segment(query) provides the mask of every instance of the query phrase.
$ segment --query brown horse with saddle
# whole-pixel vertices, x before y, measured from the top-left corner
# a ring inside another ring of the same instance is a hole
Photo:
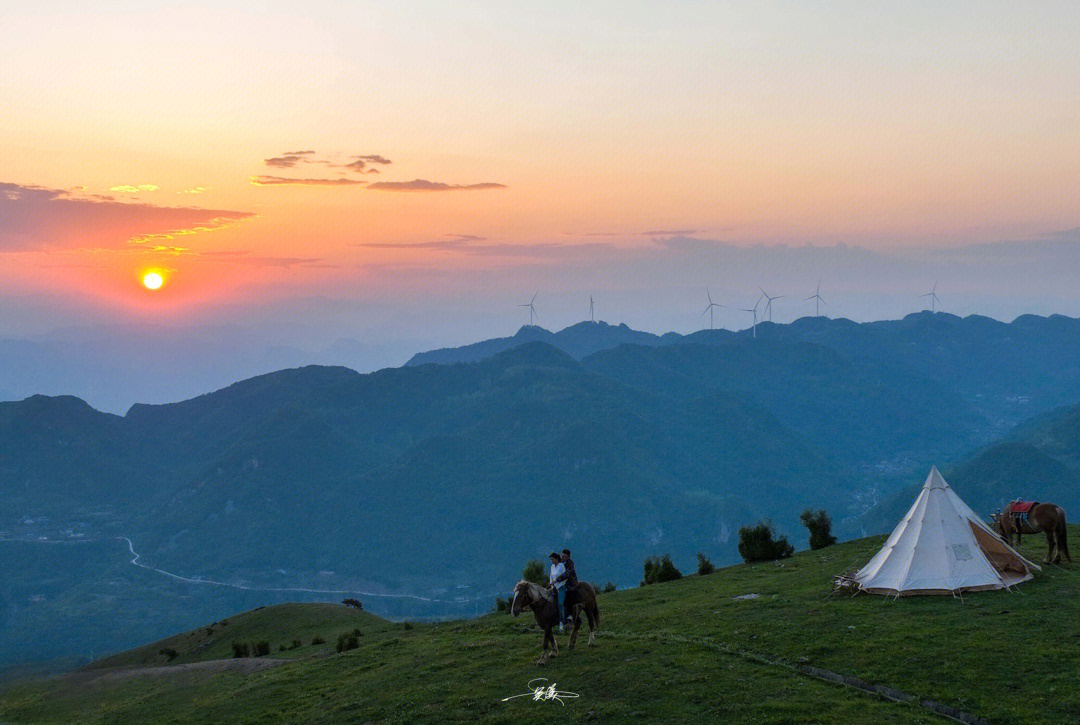
[[[537,623],[544,632],[543,651],[536,664],[545,665],[550,657],[558,654],[558,644],[552,629],[558,624],[558,605],[554,591],[525,580],[520,580],[514,589],[510,612],[516,617],[526,608],[531,609]],[[568,646],[570,650],[575,647],[581,623],[581,613],[585,612],[590,628],[588,646],[593,647],[600,619],[595,588],[587,582],[578,582],[575,601],[570,607],[573,623],[573,627]]]
[[[1019,545],[1023,534],[1045,533],[1049,549],[1043,563],[1060,564],[1062,553],[1070,564],[1071,556],[1068,549],[1066,518],[1064,510],[1056,504],[1016,500],[1007,505],[1001,513],[992,516],[1002,537],[1012,546],[1014,533]]]

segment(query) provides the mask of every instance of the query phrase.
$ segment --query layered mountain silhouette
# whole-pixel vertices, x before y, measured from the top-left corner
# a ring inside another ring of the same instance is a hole
[[[1080,456],[1079,413],[1050,412],[1080,400],[1080,320],[1024,317],[1011,323],[927,313],[874,324],[811,317],[788,325],[759,324],[757,330],[656,336],[593,322],[551,333],[530,326],[512,337],[416,357],[408,366],[363,374],[341,367],[304,367],[258,376],[178,404],[133,406],[124,416],[101,413],[77,398],[37,396],[0,406],[0,531],[23,537],[75,530],[93,536],[127,536],[137,543],[141,562],[166,571],[247,586],[361,590],[423,597],[424,614],[447,612],[455,600],[484,608],[517,577],[525,560],[569,545],[586,579],[635,584],[645,556],[669,552],[685,566],[701,550],[720,562],[735,561],[736,528],[767,517],[796,542],[804,540],[797,514],[806,507],[829,509],[842,536],[884,530],[894,522],[874,515],[937,463],[972,505],[990,505],[1014,494],[1069,502],[1075,495]],[[394,615],[395,600],[381,598],[368,606]]]

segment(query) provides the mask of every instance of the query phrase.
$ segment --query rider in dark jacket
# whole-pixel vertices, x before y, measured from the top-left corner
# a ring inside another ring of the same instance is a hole
[[[561,559],[566,570],[557,578],[557,581],[566,581],[566,595],[564,605],[565,618],[568,622],[572,620],[572,608],[577,598],[578,579],[574,562],[570,557],[571,551],[567,548],[563,548]]]

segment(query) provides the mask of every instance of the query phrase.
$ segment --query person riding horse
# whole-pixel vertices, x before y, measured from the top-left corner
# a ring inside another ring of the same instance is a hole
[[[549,589],[553,589],[556,597],[558,626],[561,632],[564,628],[564,623],[566,619],[565,611],[566,586],[564,582],[558,580],[559,576],[564,573],[565,568],[558,553],[552,552],[549,556],[551,563],[549,578]]]
[[[560,582],[565,582],[565,598],[563,601],[563,621],[570,622],[573,618],[572,614],[573,606],[577,599],[578,578],[575,565],[573,561],[570,557],[571,553],[567,547],[562,550],[561,560],[564,570],[555,580],[556,584]]]

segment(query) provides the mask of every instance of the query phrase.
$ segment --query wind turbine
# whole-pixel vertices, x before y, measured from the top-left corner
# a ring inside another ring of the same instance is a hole
[[[931,311],[933,314],[936,310],[936,303],[940,303],[940,300],[936,294],[936,287],[937,283],[936,280],[933,286],[931,292],[921,295],[921,297],[929,297],[931,304]]]
[[[594,309],[594,300],[592,294],[589,297],[589,317],[591,322],[595,322]]]
[[[529,325],[532,326],[533,325],[534,317],[538,318],[535,312],[534,304],[535,300],[538,295],[538,290],[532,298],[529,303],[516,305],[522,307],[527,307],[529,310],[530,318]]]
[[[709,313],[710,323],[710,330],[713,330],[713,309],[716,307],[725,307],[718,303],[714,303],[711,298],[711,294],[707,287],[708,306],[707,306],[699,318],[704,317],[705,313]]]
[[[824,299],[820,295],[820,279],[815,292],[815,294],[805,299],[805,301],[815,300],[815,316],[820,316],[820,304],[827,304]]]
[[[759,297],[755,304],[753,308],[739,308],[745,312],[749,312],[753,314],[753,322],[752,335],[756,340],[756,334],[757,312],[761,297]]]
[[[764,312],[767,313],[769,321],[772,322],[772,303],[776,300],[786,297],[786,295],[774,296],[770,296],[759,286],[763,297],[768,301]]]

